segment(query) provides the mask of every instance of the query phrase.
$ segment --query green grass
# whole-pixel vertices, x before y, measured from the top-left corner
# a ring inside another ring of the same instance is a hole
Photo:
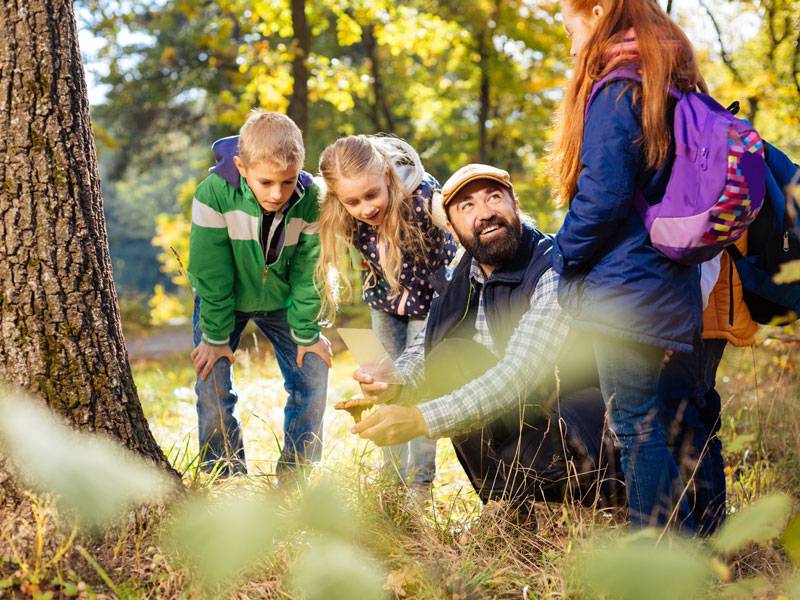
[[[193,499],[236,510],[240,499],[252,493],[263,494],[275,508],[263,516],[291,524],[266,558],[225,592],[240,598],[301,598],[297,585],[311,591],[315,574],[352,567],[341,555],[362,556],[362,576],[373,575],[383,580],[386,597],[425,598],[595,598],[579,571],[577,558],[601,535],[622,536],[626,530],[620,512],[563,505],[538,506],[539,529],[535,532],[518,528],[504,518],[504,505],[481,507],[446,440],[439,441],[436,479],[431,502],[421,503],[381,478],[381,451],[349,433],[350,415],[332,409],[331,404],[358,392],[350,376],[356,366],[346,353],[338,353],[331,376],[324,426],[324,459],[310,476],[312,491],[331,484],[337,492],[313,498],[320,511],[306,505],[303,493],[275,494],[273,473],[282,434],[284,392],[278,370],[261,337],[237,354],[236,385],[239,395],[238,415],[242,424],[251,477],[229,481],[216,481],[196,471],[197,440],[192,368],[188,356],[178,355],[133,365],[140,398],[154,434],[184,478]],[[24,527],[25,518],[5,519],[0,530],[0,588],[11,597],[93,597],[97,594],[133,598],[218,597],[223,591],[204,587],[197,570],[164,544],[162,530],[180,519],[177,507],[142,508],[104,538],[70,537],[73,529],[58,516],[49,498],[30,496],[26,510],[39,516]],[[717,380],[724,404],[722,429],[731,515],[736,515],[777,490],[800,498],[800,426],[797,342],[769,340],[754,350],[728,348]],[[693,546],[715,575],[711,587],[702,597],[769,598],[794,597],[793,566],[779,540],[746,545],[727,555],[702,544]],[[653,573],[664,566],[654,558]],[[674,549],[671,560],[682,553]]]
[[[437,597],[444,595],[518,595],[526,586],[536,594],[557,596],[571,588],[565,576],[571,552],[594,531],[620,528],[621,515],[571,507],[540,507],[541,529],[536,535],[511,528],[489,515],[481,515],[481,507],[446,440],[439,443],[433,506],[415,515],[393,515],[390,499],[395,492],[376,481],[373,488],[363,486],[377,470],[382,459],[376,448],[347,433],[351,421],[346,414],[328,409],[325,419],[325,455],[321,470],[331,473],[348,474],[360,485],[355,504],[372,515],[371,524],[384,549],[378,551],[388,563],[398,588],[408,587],[412,596]],[[717,381],[724,403],[722,435],[726,450],[730,512],[735,513],[767,493],[779,490],[795,495],[800,486],[797,466],[800,447],[800,421],[797,408],[800,381],[794,356],[796,344],[769,340],[757,349],[728,347]],[[241,414],[251,470],[269,475],[278,453],[277,443],[282,425],[280,377],[268,355],[252,350],[242,354],[237,367]],[[777,581],[789,566],[778,550],[759,548],[732,562],[735,577],[762,575]],[[175,403],[145,396],[150,369],[137,370],[137,377],[151,421],[157,429],[163,420],[171,423],[159,437],[175,430],[178,422],[172,417]],[[355,366],[346,354],[337,355],[329,392],[329,405],[357,392],[350,375]],[[183,438],[194,435],[193,406],[179,412],[190,419],[179,422]],[[181,375],[168,375],[161,393],[168,394],[174,377],[191,382],[193,374],[186,368]]]
[[[243,430],[249,472],[255,476],[272,476],[282,441],[283,411],[286,396],[278,367],[262,337],[257,342],[248,344],[247,349],[237,352],[234,369],[235,387],[238,394],[237,414]],[[175,355],[155,361],[142,362],[134,365],[134,374],[140,398],[153,434],[179,471],[188,471],[198,447],[194,387],[195,374],[188,356]],[[324,444],[323,459],[319,468],[323,472],[337,472],[342,466],[355,464],[368,469],[378,469],[382,460],[382,453],[374,445],[348,433],[353,421],[346,412],[333,410],[333,404],[358,393],[358,387],[350,376],[357,366],[346,351],[336,355],[330,376],[323,434]],[[446,440],[441,440],[437,452],[437,478],[435,492],[437,499],[443,502],[454,496],[463,497],[465,502],[474,504],[477,500],[455,457],[452,447]]]

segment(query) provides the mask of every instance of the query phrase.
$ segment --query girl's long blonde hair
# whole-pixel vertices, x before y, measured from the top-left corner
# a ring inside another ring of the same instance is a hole
[[[342,138],[325,148],[320,157],[319,168],[325,184],[320,207],[320,257],[315,270],[315,283],[322,299],[321,317],[329,321],[333,320],[341,296],[340,289],[343,283],[347,293],[352,292],[348,274],[351,263],[350,253],[353,237],[357,230],[357,221],[347,211],[333,190],[335,183],[343,178],[360,176],[366,173],[388,174],[388,205],[386,215],[378,230],[379,235],[386,245],[386,257],[382,274],[394,294],[399,294],[401,289],[400,280],[404,254],[424,260],[429,255],[430,246],[414,212],[410,197],[421,181],[422,169],[415,151],[399,139],[381,136],[354,135]],[[410,178],[412,189],[407,189],[408,181],[404,184],[397,169],[411,168],[420,175]]]
[[[559,183],[559,196],[563,203],[568,203],[575,194],[581,166],[580,156],[584,130],[584,112],[593,85],[618,65],[607,60],[614,46],[622,42],[627,32],[634,29],[638,50],[638,63],[641,69],[642,141],[647,167],[660,167],[667,159],[672,136],[671,126],[666,120],[668,105],[668,88],[672,86],[683,91],[698,89],[705,92],[707,88],[698,68],[692,45],[681,29],[676,25],[655,0],[563,0],[579,15],[589,19],[594,6],[599,5],[605,9],[592,34],[579,55],[560,110],[556,118],[560,136],[556,143],[552,158]]]

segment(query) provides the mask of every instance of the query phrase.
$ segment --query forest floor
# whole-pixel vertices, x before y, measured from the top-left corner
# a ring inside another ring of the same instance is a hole
[[[538,530],[521,528],[506,518],[503,504],[480,505],[447,440],[439,440],[436,478],[430,498],[421,497],[382,479],[380,450],[350,434],[351,416],[332,408],[333,403],[358,393],[350,375],[356,366],[346,351],[337,352],[331,374],[324,426],[324,458],[304,485],[277,492],[274,471],[282,436],[284,394],[280,374],[263,337],[247,334],[236,359],[237,414],[243,426],[249,477],[215,481],[196,469],[197,434],[193,374],[183,339],[180,353],[132,352],[135,380],[152,431],[183,479],[190,496],[209,503],[200,512],[217,520],[217,527],[189,526],[191,543],[176,551],[164,532],[182,519],[173,506],[141,510],[103,536],[74,535],[47,497],[30,496],[36,527],[21,530],[18,521],[0,523],[0,595],[31,598],[78,597],[170,598],[191,597],[282,598],[595,598],[800,598],[800,585],[790,556],[797,557],[795,521],[780,538],[788,515],[776,516],[778,530],[764,534],[773,516],[757,509],[744,518],[759,531],[733,531],[743,543],[666,540],[661,545],[665,553],[651,556],[640,544],[651,535],[627,536],[621,511],[551,504],[537,507]],[[728,484],[729,524],[741,512],[778,491],[800,499],[800,377],[796,333],[783,330],[784,339],[767,339],[754,349],[727,348],[717,381],[724,402],[722,429]],[[251,547],[266,522],[283,532],[265,547]],[[268,512],[253,512],[243,500],[255,494],[268,499]],[[610,561],[593,561],[591,551],[608,543]],[[237,516],[246,515],[245,535],[236,538]],[[231,557],[252,550],[257,558],[236,563]]]

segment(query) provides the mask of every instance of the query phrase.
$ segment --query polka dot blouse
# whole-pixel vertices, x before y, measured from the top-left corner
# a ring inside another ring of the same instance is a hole
[[[437,270],[445,267],[455,255],[456,245],[448,232],[440,229],[433,224],[425,207],[429,207],[434,193],[439,190],[439,183],[431,176],[426,173],[423,181],[412,196],[414,215],[427,235],[430,246],[429,256],[414,256],[404,253],[400,277],[401,293],[393,295],[380,264],[380,242],[377,228],[362,222],[357,222],[353,236],[353,244],[362,254],[362,269],[363,299],[371,308],[395,315],[402,315],[421,319],[427,316],[434,293],[430,278]]]

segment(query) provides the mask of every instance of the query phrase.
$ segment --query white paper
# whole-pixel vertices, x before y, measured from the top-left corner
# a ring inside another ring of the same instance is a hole
[[[338,333],[361,368],[375,377],[376,381],[381,381],[392,384],[402,382],[400,375],[396,370],[393,361],[379,339],[371,329],[347,328],[337,328]]]

